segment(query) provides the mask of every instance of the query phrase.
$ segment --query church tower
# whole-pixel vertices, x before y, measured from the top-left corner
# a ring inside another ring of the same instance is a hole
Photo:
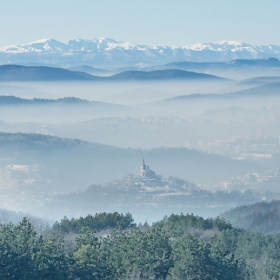
[[[147,167],[145,164],[145,160],[143,158],[143,162],[141,166],[140,167],[140,177],[145,177],[145,174]]]
[[[140,167],[140,177],[145,178],[154,178],[156,177],[155,172],[149,169],[149,165],[148,167],[145,163],[145,161],[143,158],[143,162],[141,166]]]

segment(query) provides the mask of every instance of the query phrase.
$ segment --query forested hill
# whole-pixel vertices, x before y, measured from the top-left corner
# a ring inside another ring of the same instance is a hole
[[[219,215],[226,220],[230,221],[234,226],[245,229],[265,233],[280,233],[280,200],[275,200],[270,202],[261,202],[248,205],[241,206],[225,212],[223,214]]]

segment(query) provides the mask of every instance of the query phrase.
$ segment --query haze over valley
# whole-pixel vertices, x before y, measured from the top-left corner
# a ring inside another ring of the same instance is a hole
[[[238,55],[235,60],[224,62],[181,62],[153,65],[154,61],[150,59],[150,66],[131,65],[111,68],[106,63],[86,66],[82,65],[69,68],[9,64],[0,66],[0,120],[2,208],[34,214],[45,218],[58,219],[65,215],[76,217],[100,211],[110,211],[131,212],[138,221],[154,221],[165,215],[184,211],[196,213],[205,217],[209,215],[215,216],[228,209],[243,204],[278,198],[280,143],[279,123],[280,119],[279,95],[280,79],[277,74],[280,63],[277,58],[242,59]],[[139,179],[139,166],[144,157],[159,177],[147,181]],[[16,51],[10,56],[21,61]],[[73,199],[82,201],[72,208]],[[55,52],[50,48],[44,55]],[[223,46],[234,46],[230,43]],[[42,51],[47,48],[43,44]]]

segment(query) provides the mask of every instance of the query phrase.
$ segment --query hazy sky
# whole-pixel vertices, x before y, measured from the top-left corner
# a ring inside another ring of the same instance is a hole
[[[223,40],[233,40],[242,41],[253,44],[262,44],[271,43],[280,45],[280,18],[279,14],[280,8],[280,1],[276,0],[191,0],[143,0],[139,1],[133,0],[38,0],[11,0],[0,3],[0,46],[23,43],[45,38],[51,38],[59,40],[65,40],[79,38],[90,39],[98,37],[105,37],[142,44],[177,45],[185,45],[206,42],[213,42]]]

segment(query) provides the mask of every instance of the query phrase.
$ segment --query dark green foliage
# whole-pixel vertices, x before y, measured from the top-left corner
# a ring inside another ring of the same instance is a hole
[[[173,264],[171,256],[171,243],[168,236],[164,231],[159,229],[151,229],[146,232],[142,232],[138,230],[134,230],[129,233],[116,231],[106,238],[102,239],[98,239],[90,230],[77,239],[77,248],[73,255],[74,263],[74,274],[80,279],[102,279],[107,280],[120,279],[124,279],[132,277],[140,277],[134,279],[157,279],[162,280],[166,279],[169,271]]]
[[[171,270],[172,279],[201,280],[199,279],[208,280],[213,280],[217,279],[222,280],[229,280],[242,279],[242,270],[237,266],[238,262],[234,260],[233,255],[229,254],[229,255],[225,252],[216,244],[206,244],[201,240],[191,235],[184,235],[173,243],[173,257],[175,265]]]
[[[74,279],[88,279],[93,280],[104,279],[104,280],[117,279],[114,277],[116,273],[114,269],[108,260],[110,256],[110,252],[103,249],[106,247],[100,239],[96,238],[92,231],[87,230],[85,234],[77,238],[77,247],[73,255],[72,260],[73,260],[72,273],[76,278]]]
[[[63,250],[63,244],[58,240],[51,239],[43,240],[41,237],[37,236],[32,226],[25,217],[20,224],[16,226],[10,224],[1,226],[0,231],[0,279],[19,279],[23,280],[38,279],[46,279],[50,280],[61,279],[66,279],[68,265],[66,257]]]
[[[103,213],[74,220],[63,219],[64,222],[55,224],[53,231],[45,239],[37,234],[29,221],[25,218],[17,225],[9,224],[0,226],[0,279],[10,279],[35,280],[39,279],[56,280],[127,280],[131,279],[140,280],[251,280],[280,280],[280,235],[265,235],[235,228],[221,219],[205,219],[192,215],[172,215],[151,226],[147,224],[136,227],[130,214],[123,215],[117,213],[107,214]],[[77,231],[83,229],[79,234],[75,233],[76,241],[72,251],[67,251],[63,241],[64,234],[68,235],[72,231]],[[106,237],[100,237],[94,230],[111,228],[116,227]],[[209,231],[214,233],[206,240],[201,233]]]
[[[66,217],[63,218],[60,223],[56,222],[52,228],[56,231],[60,231],[63,233],[70,233],[68,232],[78,233],[84,228],[88,228],[94,231],[99,231],[103,230],[116,228],[124,230],[130,228],[134,226],[132,216],[129,212],[125,215],[115,212],[113,213],[105,213],[95,214],[94,216],[90,215],[86,216],[85,218],[81,217],[78,219],[73,218],[70,220]]]
[[[212,218],[204,219],[201,217],[187,214],[187,215],[182,214],[178,215],[173,214],[168,217],[166,217],[161,221],[157,223],[154,224],[154,227],[160,226],[164,226],[168,232],[172,233],[174,235],[183,235],[183,234],[197,230],[205,230],[216,229],[220,231],[228,229],[232,229],[232,227],[230,223],[225,222],[225,220],[219,218],[213,219]]]
[[[212,271],[212,263],[209,254],[208,246],[205,246],[204,242],[191,235],[185,235],[173,242],[173,259],[175,264],[173,269],[171,271],[172,279],[214,279],[211,277]]]

